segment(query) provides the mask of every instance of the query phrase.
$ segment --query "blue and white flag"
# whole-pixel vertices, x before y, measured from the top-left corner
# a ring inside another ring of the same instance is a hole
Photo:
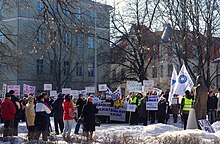
[[[185,91],[187,90],[191,91],[192,87],[193,89],[194,84],[184,64],[183,65],[179,73],[178,77],[174,90],[174,94],[177,94],[183,96],[185,95]]]
[[[107,89],[105,93],[109,95],[112,95],[112,91],[107,87]]]
[[[177,73],[175,68],[173,65],[173,70],[171,78],[170,86],[169,99],[168,97],[169,105],[173,104],[172,103],[172,99],[174,94],[174,90],[177,80]]]
[[[120,85],[113,93],[113,94],[115,97],[119,96],[121,100],[122,95],[121,97],[121,90]]]

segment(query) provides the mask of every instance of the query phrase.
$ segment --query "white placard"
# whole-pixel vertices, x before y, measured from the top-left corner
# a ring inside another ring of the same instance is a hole
[[[53,90],[51,91],[50,92],[50,96],[57,96],[57,91]]]
[[[152,101],[147,101],[146,104],[146,110],[158,110],[158,102]]]
[[[7,88],[7,92],[11,91],[9,90],[14,90],[15,91],[15,95],[18,96],[20,96],[20,85],[8,85]]]
[[[71,95],[76,96],[78,96],[79,93],[78,90],[71,90]]]
[[[107,84],[99,84],[98,87],[99,87],[99,91],[107,91]]]
[[[130,92],[142,92],[142,83],[130,83],[132,84],[127,84],[128,88],[127,86],[127,91]]]
[[[157,102],[159,101],[159,96],[157,95],[152,95],[148,96],[148,101],[152,101]]]
[[[170,104],[178,104],[178,98],[172,98],[172,103]]]
[[[88,94],[89,93],[95,93],[95,87],[85,87],[85,88]]]
[[[127,105],[127,110],[125,111],[134,112],[135,112],[136,108],[136,105],[128,104]]]
[[[95,107],[99,109],[98,114],[100,116],[110,116],[111,107],[111,103],[109,102],[103,102],[105,103],[100,102],[98,103],[93,103],[97,106]]]
[[[110,120],[113,121],[118,121],[125,122],[126,118],[126,109],[124,108],[114,109],[116,108],[111,108],[110,116]]]
[[[80,90],[79,89],[78,94],[81,94],[86,95],[87,93],[87,91],[85,90]]]
[[[153,91],[154,87],[154,81],[152,80],[145,80],[143,81],[144,91]]]
[[[35,95],[36,87],[34,86],[32,86],[24,84],[23,87],[23,94],[31,94]]]
[[[44,90],[52,90],[52,84],[44,84]]]
[[[62,94],[71,94],[71,88],[62,88]]]
[[[202,129],[203,130],[210,133],[215,133],[212,127],[211,126],[210,122],[208,120],[204,119],[200,120],[198,120],[199,124]]]

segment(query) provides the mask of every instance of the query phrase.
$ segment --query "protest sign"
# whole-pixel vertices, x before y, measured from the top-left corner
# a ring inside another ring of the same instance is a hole
[[[108,87],[107,88],[107,84],[100,84],[98,85],[99,91],[107,91]]]
[[[87,91],[85,90],[80,90],[79,89],[78,94],[81,94],[86,95],[87,93]]]
[[[62,88],[62,94],[71,94],[71,88]]]
[[[128,104],[127,105],[127,111],[131,112],[135,112],[136,108],[136,105]]]
[[[144,80],[143,83],[144,91],[153,91],[154,87],[154,81],[152,80]]]
[[[44,90],[52,90],[52,84],[44,84]]]
[[[157,95],[150,95],[152,96],[148,96],[148,101],[153,101],[158,102],[159,98],[159,96]]]
[[[95,93],[95,87],[85,87],[85,88],[88,94],[89,93]]]
[[[24,84],[23,87],[23,94],[31,94],[35,95],[36,87],[34,86],[32,86]]]
[[[20,85],[8,85],[7,88],[8,93],[10,90],[14,90],[15,91],[15,95],[18,96],[20,96]]]
[[[51,91],[50,92],[50,96],[57,96],[57,91],[53,90]]]
[[[178,104],[178,98],[172,98],[172,104]]]
[[[126,115],[125,117],[126,113],[126,108],[118,108],[120,109],[111,108],[110,116],[110,120],[113,121],[118,121],[125,122],[125,121]]]
[[[204,119],[200,120],[198,120],[198,122],[200,126],[202,129],[203,130],[210,133],[214,133],[214,131],[212,127],[211,126],[210,122],[208,120]]]
[[[158,110],[158,102],[154,101],[147,101],[146,104],[146,110]]]
[[[127,91],[130,92],[142,92],[142,83],[130,83],[132,84],[127,84],[128,88],[127,86]]]
[[[98,115],[103,116],[110,116],[111,106],[110,108],[111,104],[112,103],[104,102],[105,103],[98,102],[100,103],[95,103],[97,109],[98,108],[99,109],[98,114]]]

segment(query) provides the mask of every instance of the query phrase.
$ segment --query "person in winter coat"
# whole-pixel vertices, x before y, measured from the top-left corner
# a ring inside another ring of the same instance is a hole
[[[54,121],[55,131],[56,135],[59,135],[59,131],[58,126],[59,124],[60,132],[63,133],[64,126],[63,117],[63,109],[62,104],[64,100],[62,95],[60,92],[57,97],[58,97],[54,102],[52,105],[54,114]]]
[[[146,109],[146,100],[147,100],[145,96],[141,101],[141,103],[138,109],[138,111],[139,117],[141,122],[143,122],[143,125],[146,126],[147,126],[148,114],[147,110]]]
[[[179,107],[178,100],[177,96],[174,94],[174,98],[172,99],[175,99],[177,103],[172,103],[171,106],[173,117],[173,122],[176,123],[177,123],[179,111]]]
[[[35,111],[34,107],[35,107],[34,101],[34,97],[33,96],[29,96],[28,98],[28,102],[25,107],[25,111],[26,121],[28,132],[28,140],[33,140],[35,139],[34,135],[35,131],[35,123],[34,125],[35,117]]]
[[[166,100],[163,96],[161,97],[160,98],[160,99],[158,103],[158,112],[157,110],[158,123],[163,123],[164,124],[165,123],[166,115]]]
[[[216,118],[216,111],[217,107],[218,99],[215,95],[216,94],[212,91],[210,91],[208,95],[207,105],[208,117],[210,123],[213,124],[215,122]]]
[[[83,107],[86,103],[86,102],[83,98],[83,94],[79,94],[79,98],[78,98],[76,103],[78,116],[77,119],[77,120],[78,122],[78,120],[81,115]],[[77,123],[75,129],[75,134],[78,134],[80,127],[80,123],[77,122]]]
[[[64,103],[63,101],[62,106],[64,111],[63,114],[64,126],[63,137],[65,138],[67,135],[67,138],[70,138],[71,131],[73,124],[74,116],[71,116],[70,113],[70,108],[72,112],[73,111],[75,110],[72,101],[71,103],[70,95],[65,95],[64,98]]]
[[[117,96],[115,102],[114,103],[114,107],[117,108],[123,107],[123,103],[119,96]]]
[[[2,102],[1,106],[2,114],[2,118],[4,122],[4,128],[3,137],[12,136],[13,136],[14,122],[15,115],[16,113],[16,109],[12,101],[11,100],[11,95],[8,93],[6,93],[5,98]]]
[[[91,141],[92,139],[93,132],[95,131],[95,114],[99,113],[98,112],[98,109],[96,107],[93,103],[93,99],[92,97],[88,97],[87,100],[86,106],[85,104],[82,110],[82,117],[84,120],[83,128],[85,135],[86,133],[87,141]]]
[[[47,141],[48,131],[48,127],[49,123],[48,119],[49,115],[51,112],[51,110],[47,103],[44,102],[44,95],[41,95],[37,97],[37,103],[35,107],[35,114],[36,114],[35,118],[36,134],[36,139],[40,139],[39,138],[42,133],[42,139],[45,141]]]
[[[185,91],[185,95],[182,99],[181,104],[181,110],[183,118],[184,127],[184,131],[186,129],[188,117],[189,116],[189,112],[192,106],[193,102],[192,98],[190,94],[189,90],[187,90]]]
[[[16,114],[14,119],[14,123],[13,136],[18,136],[18,125],[20,118],[21,109],[21,105],[18,98],[17,98],[14,90],[10,90],[9,93],[11,96],[11,101],[13,102],[16,109]]]

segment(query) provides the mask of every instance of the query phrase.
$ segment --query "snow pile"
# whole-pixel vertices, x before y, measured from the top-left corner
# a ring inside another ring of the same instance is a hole
[[[218,121],[212,124],[212,128],[213,128],[215,132],[220,131],[220,121]]]
[[[25,142],[27,140],[25,138],[21,137],[0,137],[0,143],[3,144],[21,144]]]

